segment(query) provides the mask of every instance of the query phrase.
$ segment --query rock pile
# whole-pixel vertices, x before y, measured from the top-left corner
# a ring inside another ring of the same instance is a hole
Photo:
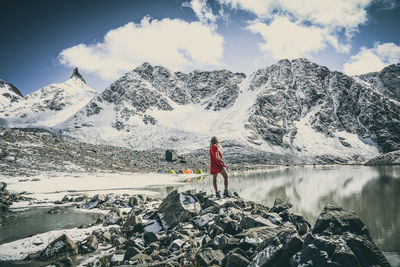
[[[127,264],[145,266],[325,266],[390,266],[386,259],[370,238],[368,230],[355,213],[338,207],[328,206],[321,213],[313,227],[300,215],[289,212],[292,204],[280,199],[276,200],[272,208],[240,198],[237,194],[229,198],[217,199],[207,195],[203,192],[198,193],[191,191],[183,192],[173,191],[163,200],[153,200],[140,196],[127,197],[119,200],[115,197],[113,203],[117,203],[101,221],[105,225],[113,224],[114,226],[93,231],[92,235],[75,245],[64,235],[51,243],[40,255],[41,259],[48,254],[47,260],[68,261],[70,255],[96,252],[101,243],[107,245],[108,249],[95,259],[93,264],[103,266],[115,266]],[[88,209],[94,205],[104,207],[107,197],[95,196],[84,204]],[[129,213],[120,211],[116,206],[131,205]]]

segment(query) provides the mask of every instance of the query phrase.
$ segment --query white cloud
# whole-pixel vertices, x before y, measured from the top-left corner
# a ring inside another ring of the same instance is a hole
[[[201,23],[206,24],[215,23],[217,16],[214,15],[211,8],[207,5],[207,1],[205,0],[192,0],[189,2],[185,2],[182,4],[184,7],[188,7],[192,9],[198,18]]]
[[[159,64],[170,68],[174,70],[184,70],[194,68],[203,68],[213,66],[222,66],[223,46],[224,40],[222,36],[216,33],[213,27],[208,26],[198,22],[193,22],[189,23],[179,19],[170,19],[166,18],[161,20],[152,19],[148,17],[144,17],[140,23],[136,24],[131,22],[123,26],[109,31],[105,36],[103,42],[86,45],[87,44],[80,44],[63,50],[59,55],[59,59],[62,64],[69,66],[76,66],[85,71],[100,75],[103,79],[108,80],[117,78],[122,74],[147,61],[153,64]]]
[[[364,74],[370,72],[380,71],[386,66],[391,64],[400,62],[400,46],[393,43],[388,43],[382,44],[376,43],[374,48],[368,49],[365,47],[361,47],[360,52],[350,58],[349,62],[345,63],[343,67],[343,70],[346,74],[351,75]]]
[[[367,13],[366,9],[372,2],[378,0],[264,0],[218,0],[221,5],[229,7],[233,9],[241,9],[252,13],[257,17],[254,21],[249,23],[247,29],[262,36],[265,43],[259,46],[264,56],[271,56],[277,59],[284,58],[307,57],[330,46],[342,53],[348,52],[351,48],[350,43],[351,38],[357,31],[359,26],[367,21]]]
[[[289,18],[282,16],[278,16],[268,25],[258,21],[249,22],[247,29],[254,33],[260,34],[264,38],[265,43],[260,44],[260,50],[265,53],[270,53],[274,58],[279,59],[286,58],[291,59],[301,57],[311,57],[311,54],[319,51],[325,48],[329,44],[337,48],[337,49],[346,51],[348,47],[340,45],[337,40],[336,36],[332,35],[328,30],[315,26],[306,26],[292,22]]]
[[[291,16],[296,22],[308,22],[319,26],[336,29],[340,28],[350,32],[354,31],[358,26],[367,21],[367,15],[366,8],[373,0],[294,0],[219,0],[219,3],[235,9],[242,9],[254,13],[259,19],[269,19],[274,15],[280,15]]]

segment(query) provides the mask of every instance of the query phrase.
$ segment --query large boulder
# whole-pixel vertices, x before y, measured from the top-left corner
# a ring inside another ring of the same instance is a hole
[[[76,245],[67,235],[64,234],[49,244],[43,251],[40,256],[40,260],[47,261],[51,260],[55,260],[67,257],[78,254],[78,248]]]
[[[294,226],[290,224],[277,226],[271,223],[270,225],[260,227],[252,228],[234,237],[241,238],[245,244],[247,242],[249,246],[253,245],[255,250],[255,255],[248,266],[289,266],[291,258],[302,248],[303,241],[299,236]],[[248,249],[248,247],[242,247],[244,250]],[[252,245],[250,241],[254,241]]]
[[[178,158],[177,154],[175,150],[173,150],[169,149],[165,151],[165,158],[166,160],[171,162],[179,160],[178,159]]]
[[[316,266],[381,266],[390,266],[387,260],[382,253],[376,246],[372,240],[366,227],[354,212],[345,210],[339,207],[329,206],[324,208],[323,212],[318,217],[312,232],[307,234],[301,251],[296,254],[292,259],[291,266],[297,266],[305,264],[311,261]]]
[[[177,225],[181,222],[189,221],[192,217],[196,216],[200,212],[201,208],[200,204],[196,197],[190,194],[186,193],[178,193],[176,189],[166,197],[160,205],[158,214],[161,222],[164,229],[169,229]]]

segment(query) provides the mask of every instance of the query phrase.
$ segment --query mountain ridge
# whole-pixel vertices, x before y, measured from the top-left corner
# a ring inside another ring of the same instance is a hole
[[[83,141],[96,144],[110,144],[140,150],[161,150],[167,148],[173,148],[184,151],[195,151],[207,146],[210,137],[216,135],[223,141],[228,153],[235,154],[253,155],[266,153],[283,155],[283,158],[298,158],[298,162],[328,162],[347,163],[362,162],[382,153],[400,149],[400,132],[395,125],[399,125],[400,105],[397,100],[397,77],[400,73],[399,64],[391,65],[376,73],[350,77],[340,72],[334,71],[305,59],[281,60],[275,64],[258,70],[248,76],[242,73],[234,73],[227,70],[209,71],[173,72],[162,66],[153,66],[147,62],[127,73],[114,82],[101,93],[95,95],[80,109],[69,117],[51,126],[54,132]],[[378,88],[380,82],[386,86]]]

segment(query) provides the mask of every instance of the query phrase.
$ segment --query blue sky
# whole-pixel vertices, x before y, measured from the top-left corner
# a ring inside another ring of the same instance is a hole
[[[146,61],[164,66],[174,71],[226,69],[249,74],[259,68],[271,65],[281,59],[303,57],[334,70],[342,71],[350,75],[379,70],[389,64],[400,62],[400,0],[203,0],[192,0],[182,1],[172,0],[148,1],[132,0],[82,0],[78,1],[48,0],[0,0],[0,79],[13,83],[25,95],[46,85],[65,81],[72,72],[74,65],[78,67],[89,85],[100,92],[126,72]]]

